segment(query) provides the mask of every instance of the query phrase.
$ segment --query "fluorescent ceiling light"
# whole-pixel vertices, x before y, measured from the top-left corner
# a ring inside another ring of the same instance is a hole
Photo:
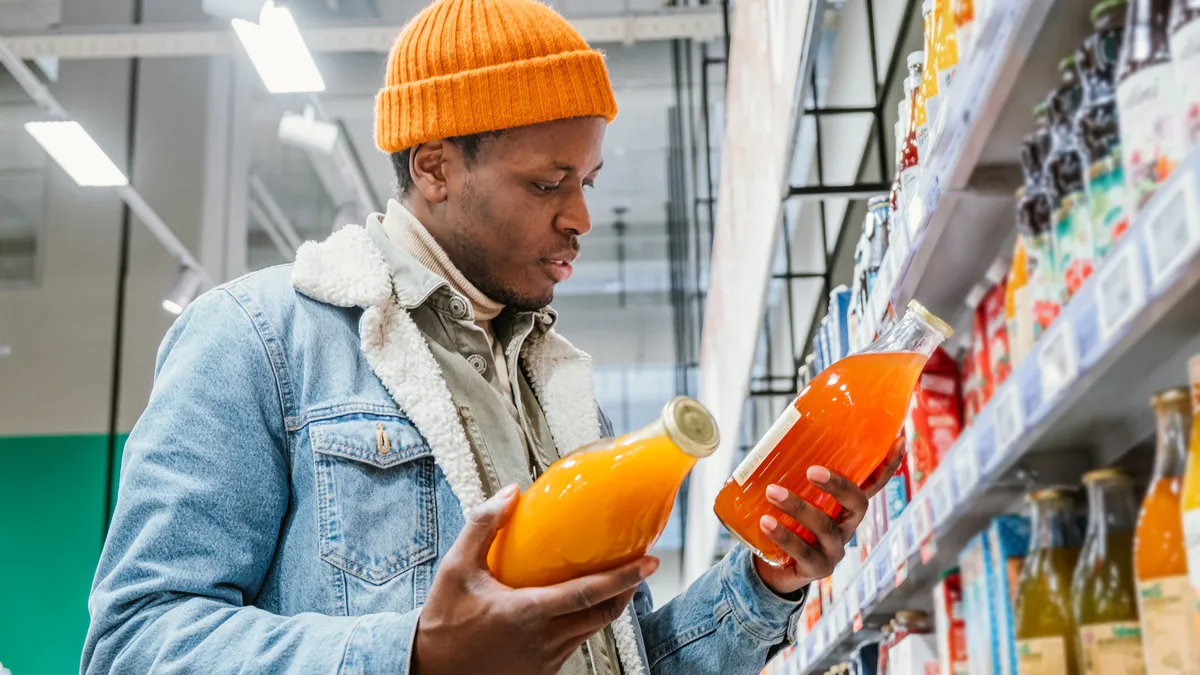
[[[85,187],[118,187],[128,185],[128,179],[77,121],[42,121],[25,123],[25,129],[78,185]]]
[[[340,132],[338,126],[318,119],[312,106],[307,106],[303,115],[285,111],[278,128],[278,139],[290,145],[325,155],[332,155],[339,139]]]
[[[275,6],[274,2],[267,2],[263,7],[258,24],[241,19],[232,19],[231,24],[269,92],[274,93],[295,93],[324,91],[325,84],[289,10],[285,8]]]
[[[184,268],[181,272],[179,279],[162,301],[162,307],[167,311],[176,315],[181,314],[197,295],[203,280],[201,274],[192,268]]]

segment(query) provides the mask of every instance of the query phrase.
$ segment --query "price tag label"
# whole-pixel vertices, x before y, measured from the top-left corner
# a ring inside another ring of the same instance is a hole
[[[908,570],[908,545],[906,533],[906,526],[902,520],[900,525],[894,533],[890,541],[892,564],[895,570],[894,581],[894,587],[899,588],[907,578]]]
[[[970,498],[979,482],[980,478],[980,469],[975,441],[972,435],[962,435],[953,452],[953,466],[957,488],[957,497],[956,502],[960,503]]]
[[[863,592],[861,598],[861,606],[864,608],[868,606],[875,600],[878,590],[878,585],[877,572],[874,561],[870,561],[864,567],[861,572],[862,576]]]
[[[1141,267],[1140,251],[1134,242],[1127,242],[1118,248],[1097,272],[1095,285],[1097,289],[1098,320],[1101,342],[1108,341],[1116,331],[1127,323],[1142,309],[1146,300],[1146,294]]]
[[[932,510],[933,523],[935,527],[943,523],[954,510],[954,496],[950,478],[946,470],[937,470],[926,489],[929,490]]]
[[[912,510],[912,519],[913,535],[918,544],[919,557],[924,565],[931,561],[936,553],[936,546],[934,542],[934,531],[931,504],[928,498],[920,498],[909,506]]]
[[[1024,418],[1021,402],[1020,392],[1010,384],[1003,387],[992,403],[994,407],[994,422],[996,449],[1000,455],[1008,452],[1024,430]]]
[[[1180,175],[1164,190],[1168,192],[1158,200],[1159,207],[1153,213],[1146,216],[1145,240],[1148,253],[1151,282],[1154,289],[1159,289],[1182,264],[1189,259],[1200,242],[1200,219],[1196,215],[1194,188],[1189,176]]]
[[[864,621],[862,611],[856,612],[854,618],[852,626],[853,632],[856,633],[860,632],[864,626]]]
[[[1079,357],[1075,335],[1070,323],[1066,321],[1059,321],[1049,332],[1042,337],[1038,360],[1043,403],[1051,401],[1059,395],[1065,387],[1077,378],[1079,367]],[[1006,449],[1006,444],[1000,442],[998,437],[998,448]],[[998,415],[997,420],[997,432],[1000,433],[1000,419]]]

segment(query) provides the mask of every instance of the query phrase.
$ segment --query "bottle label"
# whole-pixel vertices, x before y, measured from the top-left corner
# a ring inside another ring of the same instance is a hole
[[[1138,212],[1172,172],[1184,151],[1176,96],[1177,88],[1174,63],[1167,63],[1148,67],[1126,78],[1118,87],[1117,94],[1121,131],[1121,143],[1126,184],[1127,212],[1132,215]]]
[[[1125,215],[1124,177],[1122,167],[1115,161],[1105,160],[1108,164],[1106,171],[1090,179],[1088,185],[1088,202],[1090,206],[1090,222],[1092,233],[1095,260],[1099,261],[1106,258],[1113,244],[1120,239],[1128,228],[1129,220]]]
[[[1186,548],[1189,565],[1189,578],[1195,596],[1200,597],[1200,508],[1194,508],[1183,512],[1183,524]],[[1198,602],[1198,609],[1200,609],[1200,602]]]
[[[948,91],[954,80],[957,68],[957,64],[953,65],[943,66],[938,69],[939,85],[939,93]]]
[[[936,122],[942,106],[943,98],[939,93],[926,99],[925,105],[926,113],[927,126],[932,127]],[[923,161],[926,156],[923,152],[919,156]]]
[[[1142,634],[1140,624],[1136,622],[1115,622],[1111,623],[1083,626],[1079,628],[1080,650],[1082,661],[1081,672],[1085,675],[1127,675],[1145,672],[1142,643]]]
[[[773,451],[780,442],[801,417],[799,412],[795,405],[789,403],[779,417],[762,438],[747,455],[734,472],[733,477],[739,486],[744,486],[751,476]]]
[[[1045,637],[1020,640],[1016,640],[1017,672],[1021,675],[1061,675],[1068,672],[1067,649],[1065,641],[1062,637]]]
[[[1076,193],[1074,202],[1069,209],[1060,209],[1060,216],[1055,224],[1054,239],[1055,268],[1062,277],[1062,281],[1065,287],[1065,297],[1070,298],[1077,292],[1093,271],[1093,243],[1088,208],[1081,193]]]
[[[1186,575],[1139,582],[1139,603],[1146,662],[1150,673],[1157,675],[1197,675],[1200,671],[1200,657],[1195,640],[1196,633],[1194,609],[1194,593]]]
[[[1048,232],[1031,236],[1027,250],[1027,262],[1029,270],[1029,279],[1028,283],[1033,311],[1033,336],[1035,340],[1044,332],[1057,317],[1061,309],[1061,277],[1055,270],[1052,237]]]
[[[916,196],[920,174],[919,165],[903,169],[900,174],[901,186],[901,210],[905,217],[910,242],[915,242],[919,232],[919,228],[924,225],[923,220],[916,218],[909,212],[909,208]]]
[[[1182,132],[1188,140],[1188,148],[1200,141],[1200,82],[1196,81],[1194,74],[1200,65],[1200,21],[1191,21],[1178,29],[1169,40],[1181,99],[1180,111],[1182,115],[1183,128]]]

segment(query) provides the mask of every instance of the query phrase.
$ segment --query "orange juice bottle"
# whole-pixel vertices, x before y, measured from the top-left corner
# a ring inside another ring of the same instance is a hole
[[[956,26],[953,11],[952,0],[934,0],[934,53],[931,58],[936,64],[939,89],[943,96],[948,92],[952,85],[959,61],[959,55]]]
[[[934,54],[935,23],[934,19],[933,0],[925,0],[922,7],[924,24],[924,52],[925,56],[918,93],[918,97],[923,103],[920,110],[914,115],[914,121],[917,127],[917,146],[923,162],[925,159],[925,151],[928,138],[930,124],[937,118],[939,107],[943,99],[939,94],[937,64]]]
[[[1162,391],[1151,400],[1157,417],[1157,442],[1153,478],[1148,492],[1143,501],[1135,535],[1134,562],[1147,673],[1154,675],[1200,675],[1200,657],[1197,653],[1195,619],[1183,534],[1181,499],[1182,480],[1187,454],[1188,428],[1192,417],[1187,389]]]
[[[860,485],[881,465],[900,432],[915,385],[933,350],[953,333],[949,326],[914,301],[901,319],[863,351],[840,360],[823,371],[804,388],[752,450],[720,491],[715,504],[716,515],[729,530],[759,556],[771,564],[787,564],[789,557],[760,527],[761,516],[770,515],[812,544],[814,535],[767,502],[764,492],[769,485],[778,484],[836,519],[842,507],[828,494],[811,483],[805,474],[810,466],[820,465]]]
[[[665,406],[659,419],[640,430],[615,439],[605,439],[579,449],[551,465],[520,498],[511,519],[499,533],[488,555],[488,567],[497,579],[510,587],[546,586],[620,566],[646,555],[665,528],[681,484],[698,459],[711,455],[720,441],[716,422],[708,411],[696,400],[679,396]]]
[[[1196,625],[1200,625],[1200,355],[1191,359],[1188,368],[1191,391],[1193,418],[1187,464],[1187,468],[1183,491],[1183,523],[1190,583],[1192,590],[1196,621]],[[1200,644],[1200,630],[1195,639]]]

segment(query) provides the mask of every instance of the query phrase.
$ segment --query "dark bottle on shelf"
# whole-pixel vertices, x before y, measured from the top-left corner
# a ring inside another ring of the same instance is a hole
[[[1200,140],[1200,84],[1197,80],[1196,68],[1200,65],[1200,0],[1175,0],[1172,4],[1169,25],[1170,38],[1169,42],[1172,58],[1176,65],[1177,81],[1179,88],[1183,131],[1190,149]]]
[[[1052,92],[1045,103],[1051,131],[1051,149],[1046,161],[1046,170],[1053,199],[1056,207],[1065,198],[1083,189],[1083,166],[1076,139],[1074,121],[1082,105],[1084,91],[1076,71],[1076,57],[1072,55],[1061,60],[1059,67],[1061,80],[1059,87]]]
[[[1055,252],[1053,232],[1053,221],[1054,211],[1049,194],[1044,190],[1027,190],[1018,207],[1018,228],[1028,233],[1026,245],[1029,296],[1033,312],[1033,335],[1034,341],[1052,324],[1061,311],[1063,277],[1055,269]]]
[[[1131,217],[1141,210],[1174,169],[1185,150],[1179,122],[1178,86],[1168,40],[1168,17],[1172,0],[1131,0],[1128,5],[1125,34],[1117,74],[1117,95],[1121,137],[1122,158],[1126,183],[1127,212]]]
[[[1046,159],[1049,155],[1051,146],[1051,134],[1048,124],[1046,104],[1042,103],[1037,105],[1033,111],[1036,127],[1035,131],[1026,136],[1023,141],[1020,152],[1020,159],[1025,178],[1025,189],[1031,192],[1044,188]]]
[[[1076,132],[1082,151],[1085,155],[1084,166],[1088,166],[1119,151],[1120,135],[1118,121],[1115,82],[1121,47],[1124,35],[1128,0],[1107,0],[1098,4],[1090,13],[1095,31],[1082,44],[1076,55],[1076,64],[1084,95],[1082,104],[1076,119]]]

